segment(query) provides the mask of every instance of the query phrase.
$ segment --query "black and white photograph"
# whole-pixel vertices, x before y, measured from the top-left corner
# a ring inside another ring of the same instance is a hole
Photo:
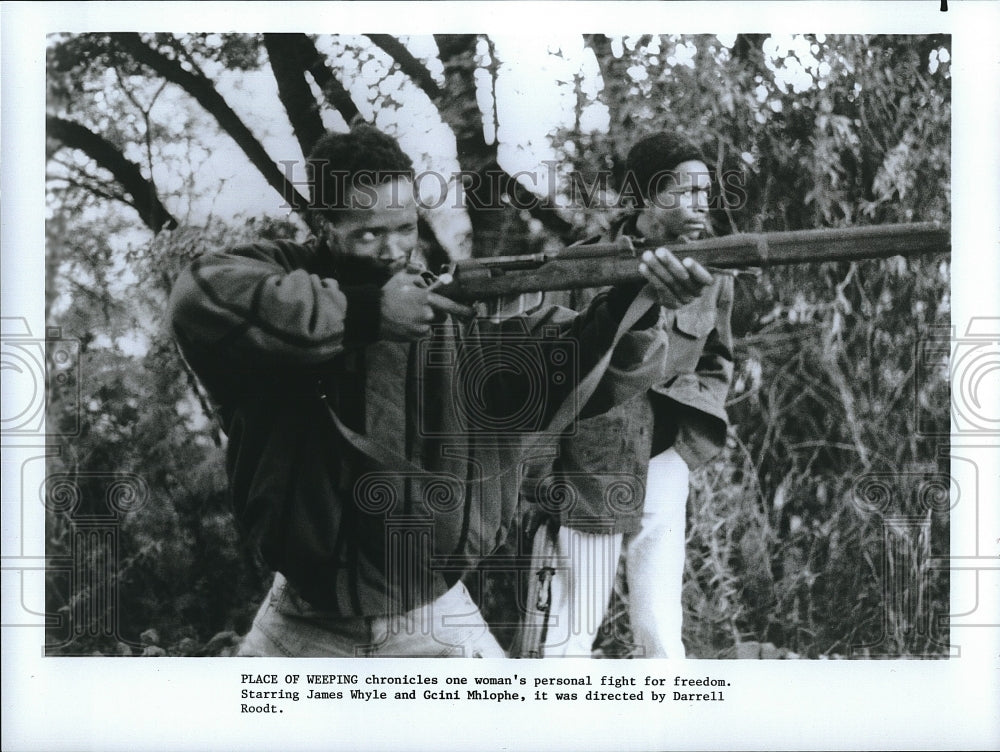
[[[160,4],[3,6],[3,632],[5,749],[584,749],[988,748],[1000,743],[1000,582],[996,460],[1000,430],[1000,312],[997,293],[998,62],[989,29],[997,9],[970,3],[512,3],[414,3]]]

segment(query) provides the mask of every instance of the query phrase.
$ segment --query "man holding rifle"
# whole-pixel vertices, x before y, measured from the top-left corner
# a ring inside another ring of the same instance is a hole
[[[662,313],[659,325],[669,340],[665,378],[647,392],[603,414],[578,422],[576,433],[563,439],[550,476],[527,483],[525,493],[545,507],[546,488],[561,489],[564,503],[545,532],[556,539],[548,622],[541,655],[589,658],[611,594],[624,539],[630,623],[638,656],[683,658],[681,588],[685,554],[685,514],[689,470],[708,460],[723,448],[728,424],[724,404],[734,370],[730,326],[733,292],[732,275],[720,270],[711,275],[687,258],[688,278]],[[638,192],[638,207],[612,228],[609,238],[594,238],[590,243],[628,238],[638,245],[682,244],[711,233],[708,216],[709,171],[697,147],[668,133],[657,133],[638,141],[628,153],[624,188]],[[670,266],[678,262],[662,248],[655,252]],[[629,499],[618,498],[627,487]]]
[[[532,513],[527,533],[535,533],[526,613],[512,652],[522,657],[589,656],[613,585],[622,539],[626,532],[630,616],[637,655],[682,657],[680,591],[684,560],[684,528],[688,468],[708,459],[722,447],[726,432],[724,401],[732,374],[730,315],[733,294],[731,277],[718,270],[824,261],[847,261],[950,251],[948,226],[933,222],[760,233],[696,239],[710,230],[707,215],[708,168],[696,147],[662,132],[639,142],[630,153],[624,193],[638,197],[638,207],[609,234],[556,252],[454,262],[445,292],[454,301],[509,300],[530,293],[559,291],[546,299],[578,309],[594,296],[589,289],[644,280],[634,263],[637,251],[645,259],[653,251],[680,283],[673,285],[660,324],[669,341],[666,367],[661,380],[646,395],[609,412],[595,410],[566,434],[559,447],[537,455],[523,493],[549,521],[536,531],[530,529],[540,515]],[[685,261],[681,265],[661,244],[684,244]],[[714,279],[693,260],[716,267]]]
[[[697,263],[680,264],[668,254],[645,254],[634,262],[641,282],[621,285],[600,294],[579,314],[557,306],[502,322],[469,318],[471,311],[438,295],[410,258],[418,246],[412,163],[393,139],[368,126],[322,138],[309,159],[318,167],[310,211],[317,237],[305,243],[263,242],[201,257],[177,279],[170,301],[171,322],[180,348],[218,406],[228,438],[227,467],[236,518],[244,538],[277,573],[240,655],[333,656],[503,656],[460,577],[501,543],[516,514],[521,464],[531,453],[532,436],[540,430],[562,431],[575,417],[574,396],[587,414],[645,393],[664,371],[667,354],[660,310],[689,302],[712,278]],[[538,386],[513,377],[510,369],[487,358],[488,346],[553,339],[574,343],[578,370],[559,370],[546,358],[539,363],[547,389],[532,421],[501,432],[481,430],[520,412]],[[471,402],[455,399],[475,386]],[[470,373],[485,377],[466,384]]]

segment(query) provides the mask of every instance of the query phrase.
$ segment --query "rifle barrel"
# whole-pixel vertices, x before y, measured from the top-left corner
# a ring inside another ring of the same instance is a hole
[[[799,263],[854,260],[951,252],[949,227],[933,222],[889,225],[734,235],[679,244],[670,248],[678,257],[690,257],[707,267],[727,268],[764,267]],[[456,301],[469,302],[531,292],[587,288],[638,282],[643,280],[638,271],[637,255],[644,249],[632,249],[620,243],[604,243],[570,247],[557,253],[455,262],[449,270],[453,277],[452,283],[439,287],[437,292]]]

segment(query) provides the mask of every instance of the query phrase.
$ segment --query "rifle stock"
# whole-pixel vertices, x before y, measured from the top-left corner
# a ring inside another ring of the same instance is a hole
[[[671,249],[678,257],[690,257],[707,267],[733,269],[813,262],[854,260],[950,252],[950,232],[947,226],[934,222],[735,235],[674,245]],[[636,248],[626,239],[622,242],[573,246],[551,253],[466,260],[453,263],[446,270],[452,280],[443,277],[435,292],[456,301],[470,302],[534,292],[600,287],[644,281],[638,270],[638,257],[645,248]]]

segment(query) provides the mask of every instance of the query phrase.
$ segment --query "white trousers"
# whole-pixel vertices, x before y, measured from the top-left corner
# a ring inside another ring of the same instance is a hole
[[[652,658],[683,658],[681,589],[685,559],[685,510],[689,487],[689,470],[683,459],[671,448],[650,460],[644,506],[639,532],[626,535],[618,534],[596,534],[560,527],[558,541],[559,555],[566,565],[556,569],[551,582],[551,605],[544,651],[545,657],[589,657],[612,592],[619,557],[625,548],[629,614],[637,656]]]

